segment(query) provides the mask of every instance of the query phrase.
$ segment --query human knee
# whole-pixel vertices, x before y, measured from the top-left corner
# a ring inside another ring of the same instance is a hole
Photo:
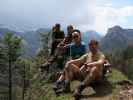
[[[100,72],[99,71],[95,66],[91,71],[89,75],[91,81],[92,80],[96,80],[100,75]]]
[[[93,67],[90,72],[89,76],[92,77],[94,77],[98,75],[99,71],[97,67]]]
[[[92,66],[90,73],[95,73],[93,74],[97,73],[98,69],[95,65],[93,68]]]
[[[69,64],[66,64],[64,69],[67,70],[69,70]]]
[[[92,81],[95,80],[95,79],[97,75],[98,74],[93,71],[91,71],[86,77],[84,81],[84,84],[87,86],[89,86]]]
[[[65,66],[66,71],[67,70],[70,69],[71,64],[72,66],[72,61],[71,60],[67,62]]]

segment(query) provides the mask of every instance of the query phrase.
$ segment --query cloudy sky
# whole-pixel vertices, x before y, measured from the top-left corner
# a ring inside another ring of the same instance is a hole
[[[111,27],[115,25],[119,25],[125,28],[133,28],[133,23],[132,25],[133,17],[133,0],[0,0],[0,27],[7,27],[11,29],[20,30],[18,31],[30,30],[34,30],[38,28],[46,28],[50,27],[56,23],[61,23],[62,27],[64,27],[64,28],[69,24],[71,24],[80,29],[83,31],[90,30],[94,30],[102,34],[102,35],[106,34],[108,28]]]

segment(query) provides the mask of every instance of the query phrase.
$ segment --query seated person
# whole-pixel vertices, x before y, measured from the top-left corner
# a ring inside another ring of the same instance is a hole
[[[67,44],[63,46],[63,47],[59,45],[58,47],[59,51],[58,49],[59,52],[58,55],[61,55],[61,53],[64,58],[62,59],[60,59],[60,62],[62,63],[58,63],[58,66],[61,66],[62,64],[62,68],[65,64],[66,62],[67,61],[71,59],[75,59],[80,57],[84,54],[86,53],[86,47],[84,43],[82,42],[81,38],[81,34],[79,30],[74,30],[72,34],[72,36],[73,42],[71,44]],[[62,52],[64,51],[64,56]]]
[[[67,35],[65,40],[66,44],[70,44],[72,41],[72,34],[74,29],[72,25],[68,25],[67,28]]]
[[[73,30],[74,30],[72,25],[68,25],[67,28],[67,36],[63,39],[64,40],[60,42],[57,47],[56,54],[57,56],[58,54],[57,53],[61,54],[61,55],[65,53],[66,49],[65,51],[65,46],[72,43],[72,36]],[[59,52],[58,53],[58,51],[59,51]]]
[[[65,55],[69,58],[74,59],[78,58],[84,54],[86,53],[86,47],[84,42],[82,42],[81,37],[81,32],[78,30],[73,30],[72,35],[72,41],[73,39],[72,43],[68,44],[64,44],[63,46],[63,43],[60,43],[58,46],[58,48],[61,50],[59,50],[60,52],[63,48],[65,52]]]
[[[47,66],[48,68],[50,64],[51,65],[53,62],[57,62],[57,66],[59,66],[59,68],[63,68],[65,62],[69,59],[73,59],[78,58],[84,54],[86,53],[86,48],[85,44],[81,41],[81,34],[79,30],[73,30],[72,36],[73,42],[70,44],[65,44],[65,39],[60,43],[59,44],[57,47],[57,51],[56,49],[54,57],[49,60],[44,64],[40,67],[43,69],[47,69],[48,71]]]
[[[65,36],[64,32],[60,30],[60,26],[61,28],[60,24],[55,24],[54,28],[53,26],[52,35],[52,41],[51,52],[51,56],[54,55],[56,49],[58,44],[63,40]]]
[[[65,65],[64,71],[63,73],[56,82],[53,88],[55,91],[56,93],[60,87],[61,83],[65,83],[64,86],[65,91],[70,91],[70,81],[74,80],[75,79],[79,80],[81,81],[79,85],[75,90],[74,95],[75,98],[79,98],[81,94],[81,93],[85,87],[89,86],[93,81],[97,80],[102,76],[103,66],[103,65],[105,61],[105,57],[103,53],[98,50],[98,42],[96,40],[92,40],[89,42],[89,46],[90,52],[87,53],[80,57],[80,58],[73,60],[68,61]]]
[[[72,43],[72,34],[74,31],[74,29],[72,25],[68,25],[67,28],[67,35],[61,43],[62,44],[66,45]]]

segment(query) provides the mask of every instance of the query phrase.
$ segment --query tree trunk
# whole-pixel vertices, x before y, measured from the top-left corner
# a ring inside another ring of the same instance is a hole
[[[23,75],[23,85],[22,96],[23,96],[22,99],[23,100],[25,99],[25,92],[26,86],[25,85],[26,77],[25,73],[26,75],[25,70],[26,72],[25,68],[25,64],[24,66]]]
[[[11,60],[9,55],[9,100],[12,100],[12,65]]]

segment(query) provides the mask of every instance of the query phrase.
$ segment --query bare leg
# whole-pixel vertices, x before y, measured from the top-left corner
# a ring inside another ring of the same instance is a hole
[[[83,81],[86,86],[89,86],[91,82],[99,78],[100,77],[100,73],[98,68],[95,66],[91,68],[90,72],[86,77],[84,81]]]
[[[67,90],[66,89],[69,91],[71,90],[66,88],[70,88],[70,81],[73,80],[75,74],[80,72],[80,71],[79,67],[74,64],[70,62],[67,62],[65,66],[65,67],[64,71],[56,82],[54,87],[52,88],[56,91],[60,88],[60,84],[63,82],[65,82],[65,89],[63,90]]]
[[[79,67],[74,64],[70,63],[67,63],[65,67],[65,81],[64,92],[70,92],[71,88],[70,90],[70,80],[71,82],[74,78],[76,74],[77,76],[80,72],[80,71]]]
[[[91,82],[97,79],[100,75],[99,69],[95,66],[91,68],[89,73],[86,77],[84,81],[80,83],[80,84],[76,89],[74,93],[74,97],[76,98],[80,98],[81,93],[83,90],[83,89],[89,85],[90,85]]]
[[[61,75],[58,80],[61,81],[65,80],[64,74],[61,74]]]
[[[65,67],[65,80],[71,81],[72,80],[73,80],[75,74],[79,73],[80,71],[79,67],[78,66],[74,64],[70,64],[68,63]]]

